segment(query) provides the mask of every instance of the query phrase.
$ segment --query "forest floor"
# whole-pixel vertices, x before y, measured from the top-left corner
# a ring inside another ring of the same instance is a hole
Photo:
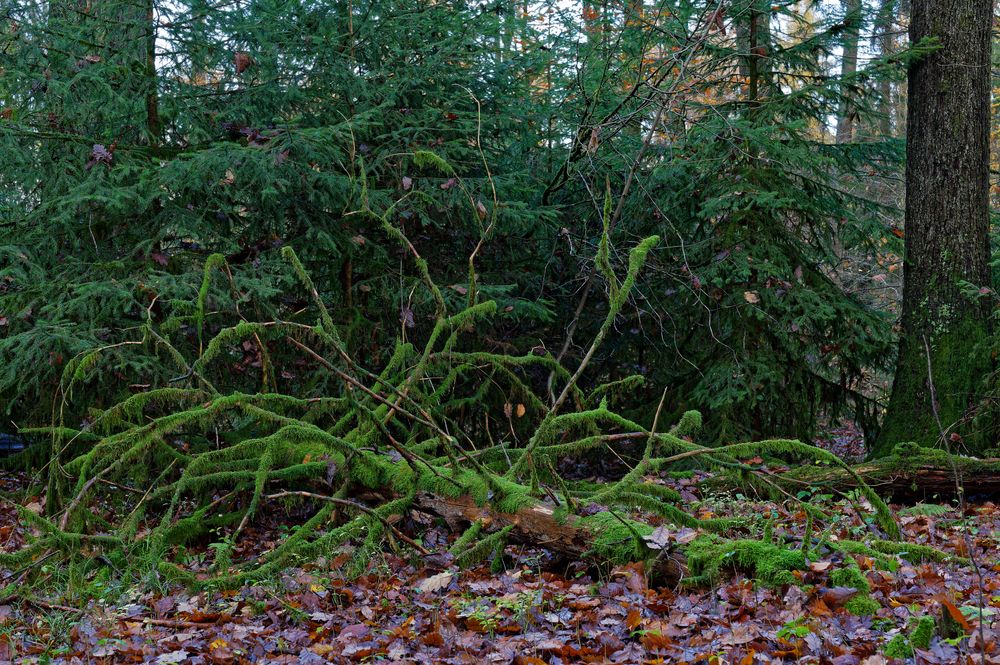
[[[858,591],[831,582],[831,573],[841,567],[843,555],[833,554],[796,573],[800,584],[768,588],[734,571],[713,589],[662,588],[649,584],[640,564],[597,573],[579,562],[559,562],[544,550],[508,545],[499,572],[485,566],[459,571],[446,553],[449,531],[420,515],[396,526],[420,539],[431,556],[386,553],[362,577],[349,580],[339,573],[349,554],[313,561],[242,590],[190,593],[181,588],[151,589],[94,579],[69,582],[37,561],[41,573],[54,576],[37,595],[0,598],[0,663],[456,663],[495,664],[641,663],[704,664],[807,663],[845,665],[903,662],[933,664],[1000,662],[1000,563],[1000,512],[992,501],[970,500],[963,515],[953,506],[927,496],[927,504],[895,509],[908,540],[977,560],[980,569],[956,564],[899,562],[895,570],[880,570],[870,558],[856,557],[878,606],[874,616],[855,616],[844,606]],[[775,538],[802,538],[806,517],[794,501],[780,503],[732,493],[711,493],[704,471],[686,477],[668,476],[652,479],[679,490],[690,510],[701,517],[772,514]],[[927,615],[953,627],[952,640],[935,633],[928,646],[899,661],[886,656],[886,645],[898,635],[908,635],[914,618]],[[269,549],[288,533],[289,515],[273,513],[245,533],[234,559]],[[828,497],[811,497],[842,515],[831,537],[852,540],[874,529],[845,500]],[[0,504],[0,547],[8,552],[21,546],[28,536],[9,500]],[[842,428],[819,442],[848,459],[864,454],[859,434]],[[22,476],[0,476],[0,491],[29,504]],[[207,571],[212,554],[205,548],[188,551],[185,565],[195,573]],[[678,547],[697,535],[692,528],[669,532],[666,547]],[[0,570],[5,585],[21,573]]]

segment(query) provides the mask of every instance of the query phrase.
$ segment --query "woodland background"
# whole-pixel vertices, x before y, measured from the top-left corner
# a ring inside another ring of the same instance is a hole
[[[0,443],[20,453],[4,459],[0,508],[0,656],[46,662],[90,656],[124,662],[483,662],[836,662],[994,662],[998,589],[994,495],[1000,480],[996,457],[995,233],[987,215],[997,188],[993,10],[990,1],[689,0],[576,2],[387,0],[3,1],[0,14]]]
[[[10,4],[4,27],[3,196],[0,390],[10,426],[49,417],[51,396],[66,361],[146,321],[189,315],[208,255],[225,254],[242,302],[258,315],[288,317],[302,307],[276,257],[281,246],[293,246],[333,311],[350,353],[378,365],[396,337],[426,339],[430,301],[397,248],[362,210],[389,215],[425,258],[451,307],[468,300],[470,252],[481,243],[474,265],[484,296],[498,301],[500,312],[478,335],[487,349],[548,352],[567,361],[578,360],[606,310],[592,272],[606,193],[611,195],[610,231],[617,249],[655,232],[663,239],[590,371],[604,380],[642,373],[647,387],[630,392],[626,409],[649,420],[665,385],[669,410],[703,409],[717,439],[765,435],[811,436],[821,420],[848,414],[874,436],[886,398],[900,290],[902,138],[905,134],[906,3],[745,2],[627,3],[212,3],[52,5]],[[157,364],[118,357],[92,388],[104,403],[167,377]],[[249,349],[228,380],[251,390],[263,384],[299,394],[320,388],[309,371],[286,368],[270,376]],[[210,285],[213,310],[235,306],[227,284]],[[431,151],[451,166],[445,173],[415,155]]]

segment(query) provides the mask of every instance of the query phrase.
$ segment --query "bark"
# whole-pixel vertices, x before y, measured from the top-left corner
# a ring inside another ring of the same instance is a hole
[[[842,62],[841,79],[845,81],[849,79],[857,72],[858,54],[862,9],[861,0],[846,0],[846,10]],[[848,100],[844,99],[841,103],[838,115],[836,140],[838,144],[847,143],[853,140],[853,127],[855,110]]]
[[[940,502],[956,498],[960,486],[965,496],[994,495],[1000,491],[1000,459],[979,459],[956,457],[952,463],[944,459],[921,458],[905,464],[894,458],[875,460],[852,468],[875,492],[896,502],[909,503],[920,501]],[[792,472],[777,481],[789,490],[800,490],[805,482],[812,486],[823,485],[842,491],[857,488],[858,480],[839,468],[819,471],[812,467],[805,473]]]
[[[894,35],[895,0],[882,0],[875,21],[875,36],[874,41],[879,53],[883,58],[896,52],[896,43]],[[886,76],[878,82],[880,115],[878,128],[880,137],[889,137],[893,135],[892,121],[895,114],[895,102],[892,83]]]
[[[741,0],[734,8],[737,48],[740,55],[739,62],[740,75],[747,79],[747,100],[755,103],[762,94],[770,92],[773,77],[769,70],[771,51],[771,30],[770,26],[771,4],[762,0]]]
[[[913,0],[910,28],[912,44],[931,36],[938,39],[940,48],[911,66],[908,79],[908,119],[903,310],[898,359],[889,410],[874,456],[885,455],[895,442],[914,441],[928,445],[937,444],[974,402],[977,387],[989,364],[973,356],[973,347],[988,335],[987,305],[964,296],[961,284],[985,285],[990,283],[988,235],[988,187],[990,91],[990,33],[992,21],[992,0]],[[966,435],[965,441],[975,449],[981,443]]]
[[[515,514],[501,513],[488,506],[478,506],[471,497],[450,498],[427,493],[417,495],[416,507],[444,518],[450,524],[469,523],[482,519],[497,528],[514,525],[512,536],[515,541],[542,547],[576,560],[586,560],[594,545],[594,534],[579,525],[579,517],[569,516],[566,520],[556,519],[552,508],[544,504],[536,504]],[[682,561],[675,555],[658,557],[652,571],[654,577],[664,584],[669,585],[675,584],[685,576],[686,570]]]

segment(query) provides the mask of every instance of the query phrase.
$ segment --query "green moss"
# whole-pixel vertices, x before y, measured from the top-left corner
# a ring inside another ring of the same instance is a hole
[[[617,517],[609,512],[603,512],[581,518],[578,524],[595,535],[591,552],[613,563],[626,563],[647,558],[650,552],[643,542],[642,537],[653,532],[653,527],[647,524]]]
[[[871,546],[876,551],[885,554],[895,554],[913,563],[920,563],[925,561],[942,562],[967,562],[967,559],[951,555],[936,548],[925,545],[911,543],[881,540],[873,542]]]
[[[852,614],[858,616],[871,616],[876,614],[881,607],[879,603],[867,595],[859,594],[845,603],[844,607]]]
[[[502,553],[510,534],[514,528],[512,524],[494,533],[480,539],[460,553],[456,555],[456,563],[461,567],[465,568],[476,565],[491,557],[496,560],[497,556]]]
[[[936,628],[934,617],[925,615],[918,618],[911,624],[910,642],[914,648],[923,649],[929,648],[932,639]]]
[[[865,594],[870,593],[870,586],[868,581],[863,572],[852,561],[852,564],[835,570],[830,574],[830,581],[834,586],[855,588]]]
[[[971,399],[979,393],[982,377],[990,373],[989,354],[981,352],[988,338],[987,323],[977,306],[963,303],[961,308],[943,308],[929,302],[914,312],[916,329],[928,329],[932,331],[929,347],[918,334],[901,339],[892,397],[880,436],[871,450],[871,457],[883,457],[892,452],[894,446],[901,441],[914,441],[928,445],[938,444],[939,422],[950,423],[961,421]],[[961,431],[966,437],[965,444],[974,450],[995,443],[986,436],[969,431]],[[930,403],[930,393],[927,389],[928,364],[932,365],[938,402],[935,410]]]
[[[701,429],[703,420],[700,411],[692,410],[684,413],[678,423],[670,430],[670,434],[677,437],[693,436]]]
[[[902,634],[896,634],[885,646],[883,652],[886,657],[892,659],[907,659],[913,657],[913,648],[907,638]]]
[[[751,572],[754,578],[767,585],[795,584],[798,580],[793,571],[802,570],[807,566],[803,551],[756,540],[729,540],[713,536],[702,536],[691,542],[686,551],[690,571],[693,575],[712,582],[718,579],[722,570],[728,568],[735,568]]]

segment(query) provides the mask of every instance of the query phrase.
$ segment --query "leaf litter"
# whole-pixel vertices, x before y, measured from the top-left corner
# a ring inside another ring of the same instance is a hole
[[[735,570],[712,588],[666,588],[650,584],[641,562],[598,572],[579,562],[559,560],[547,550],[510,543],[505,549],[498,573],[489,563],[460,571],[447,553],[450,532],[425,518],[404,525],[433,554],[423,557],[405,550],[380,556],[364,575],[351,579],[344,574],[350,551],[313,561],[237,591],[190,592],[179,586],[152,591],[140,585],[73,606],[69,589],[30,599],[12,594],[0,601],[0,663],[348,663],[352,662],[547,665],[598,663],[742,665],[789,663],[842,665],[1000,663],[1000,566],[995,557],[1000,536],[1000,513],[993,501],[971,501],[961,516],[953,506],[929,503],[907,508],[895,506],[907,540],[966,557],[971,543],[982,573],[982,582],[969,564],[898,561],[894,570],[881,569],[871,557],[830,552],[796,573],[798,584],[768,587]],[[775,538],[793,542],[806,534],[806,518],[798,503],[768,501],[749,496],[708,493],[710,474],[696,471],[688,476],[648,478],[677,490],[692,511],[703,516],[770,515]],[[271,515],[270,522],[249,527],[235,549],[243,554],[272,547],[287,529],[288,516]],[[857,616],[848,609],[859,589],[833,583],[834,572],[856,563],[878,608],[872,616]],[[849,506],[830,497],[818,497],[825,509],[841,514],[828,538],[861,540],[871,528]],[[907,639],[916,618],[932,616],[937,627],[928,644],[912,648],[913,657],[901,659],[886,655],[888,643]],[[29,536],[11,501],[0,502],[0,547],[9,552],[23,546]],[[697,530],[660,523],[644,540],[652,549],[680,549],[699,535]],[[26,506],[39,499],[24,490],[22,477],[4,473],[0,488]],[[190,568],[196,575],[210,558],[194,556]],[[23,571],[1,571],[5,585],[16,581]],[[831,445],[843,445],[843,432]]]

